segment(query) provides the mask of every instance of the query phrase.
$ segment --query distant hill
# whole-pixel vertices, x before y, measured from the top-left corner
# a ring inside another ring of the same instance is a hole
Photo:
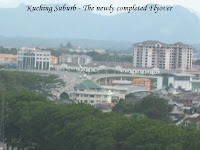
[[[75,12],[60,12],[49,14],[46,12],[33,12],[35,13],[26,12],[26,5],[21,5],[17,8],[0,8],[0,35],[4,36],[0,38],[0,45],[7,46],[21,46],[25,45],[42,46],[47,46],[54,47],[59,46],[61,42],[67,43],[69,41],[73,42],[84,47],[94,47],[128,49],[132,43],[147,40],[158,40],[163,42],[172,43],[179,41],[186,43],[200,43],[200,21],[198,17],[185,8],[178,6],[174,6],[174,11],[167,13],[164,12],[155,14],[151,12],[138,12],[126,13],[110,16],[104,16],[88,12],[83,12],[83,10],[79,10]],[[27,37],[40,37],[38,38],[25,38]],[[118,42],[111,42],[116,41]]]
[[[51,48],[59,47],[61,43],[65,46],[68,42],[70,42],[74,45],[76,46],[80,46],[81,48],[85,48],[102,49],[121,50],[125,50],[130,49],[133,43],[131,42],[110,41],[99,40],[81,39],[63,38],[47,38],[21,37],[12,37],[0,36],[0,46],[17,47],[27,46],[30,47],[53,47]]]

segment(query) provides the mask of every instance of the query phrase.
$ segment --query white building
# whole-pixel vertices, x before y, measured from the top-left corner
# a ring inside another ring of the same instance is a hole
[[[81,67],[77,65],[78,66],[72,66],[65,64],[60,64],[62,65],[57,65],[56,68],[57,70],[61,70],[64,69],[77,71],[92,72],[98,72],[102,70],[113,70],[118,71],[122,73],[137,74],[148,74],[155,75],[160,73],[160,70],[157,68],[123,68],[119,66],[114,67],[98,66],[83,66]]]
[[[160,89],[168,87],[173,87],[174,89],[178,89],[180,87],[185,90],[188,91],[192,90],[192,77],[195,75],[183,73],[178,73],[176,74],[170,74],[169,76],[159,77],[158,76],[157,85],[157,89]]]
[[[18,58],[17,63],[17,67],[18,69],[33,70],[50,70],[50,59],[51,55],[50,51],[42,51],[37,49],[31,48],[21,48],[23,49],[19,50],[17,54]]]
[[[74,91],[72,92],[70,92],[70,99],[76,102],[77,103],[84,103],[93,104],[105,102],[106,103],[111,103],[112,101],[112,97],[113,93],[111,91],[107,91],[102,88],[101,86],[94,82],[90,80],[84,80],[83,82],[79,84],[74,87]]]
[[[84,55],[62,55],[60,56],[59,57],[59,63],[62,64],[67,64],[80,65],[78,64],[82,65],[86,65],[92,63],[92,58],[90,56]]]
[[[125,97],[128,91],[128,88],[119,87],[109,86],[102,86],[102,87],[104,90],[109,92],[110,91],[113,93],[112,98],[113,99],[118,99],[116,100],[125,99]]]
[[[77,49],[75,50],[71,49],[68,51],[72,52],[81,53],[96,52],[101,54],[105,54],[105,50],[103,49],[87,50],[89,49]]]
[[[181,68],[182,70],[186,70],[187,69],[192,68],[192,61],[193,49],[190,45],[186,45],[180,42],[173,44],[167,44],[157,41],[147,41],[143,42],[134,44],[133,55],[133,67],[140,67],[144,68],[149,67],[153,67],[163,69],[171,70]]]

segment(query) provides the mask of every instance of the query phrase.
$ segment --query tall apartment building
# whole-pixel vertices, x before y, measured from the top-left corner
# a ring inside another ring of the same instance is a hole
[[[62,64],[71,64],[76,65],[80,64],[81,65],[86,65],[92,63],[92,58],[90,56],[84,55],[62,55],[60,56],[59,57],[59,63]]]
[[[50,51],[43,51],[36,49],[30,48],[32,49],[26,48],[22,48],[24,49],[19,50],[17,54],[18,57],[17,66],[18,69],[33,70],[50,70],[50,64],[51,58],[50,60],[51,55]]]
[[[183,70],[187,69],[192,68],[192,62],[193,48],[180,42],[173,44],[168,44],[162,43],[158,41],[147,41],[143,42],[134,44],[133,55],[133,67],[137,67],[142,68],[150,67],[164,69],[168,69],[168,70],[180,68]]]

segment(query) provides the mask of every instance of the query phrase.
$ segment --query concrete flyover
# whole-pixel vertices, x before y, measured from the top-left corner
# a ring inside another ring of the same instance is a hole
[[[99,75],[91,75],[92,78],[96,81],[103,78],[116,77],[121,77],[134,78],[134,77],[147,78],[157,79],[158,76],[153,75],[155,76],[149,75],[144,75],[140,74],[142,75],[130,74],[103,74]]]
[[[144,90],[135,90],[137,91],[133,91],[129,93],[138,93],[142,92],[155,93],[154,91]]]
[[[101,82],[103,81],[105,85],[109,85],[113,82],[112,81],[117,79],[120,80],[132,80],[134,78],[142,78],[153,79],[157,79],[158,77],[159,76],[148,75],[144,75],[128,74],[103,74],[99,75],[91,75],[92,79],[92,80],[101,85],[102,85]]]

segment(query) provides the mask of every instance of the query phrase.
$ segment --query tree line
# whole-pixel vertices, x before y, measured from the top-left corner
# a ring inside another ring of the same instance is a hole
[[[12,71],[0,71],[0,91],[4,91],[17,92],[26,90],[30,90],[35,92],[38,93],[42,94],[46,96],[52,96],[51,91],[53,89],[55,89],[64,86],[65,83],[55,75],[44,76],[35,74],[33,73],[26,72]]]
[[[130,94],[128,95],[127,95],[125,100],[120,100],[113,109],[113,112],[115,112],[123,114],[141,114],[140,116],[144,117],[144,116],[150,119],[152,119],[162,121],[166,123],[171,123],[172,121],[169,115],[172,110],[173,110],[173,106],[168,104],[168,102],[166,99],[157,97],[158,96],[150,95],[136,102],[134,102],[130,99],[133,98],[133,99],[135,98],[134,94]]]
[[[200,131],[193,129],[189,129],[178,127],[172,124],[167,124],[163,122],[144,118],[128,117],[118,113],[113,112],[111,113],[104,113],[90,105],[86,104],[56,104],[50,101],[44,96],[36,94],[33,92],[25,91],[27,92],[5,92],[0,94],[0,98],[4,94],[5,108],[5,141],[8,147],[15,147],[23,150],[27,148],[35,150],[112,150],[200,150]]]

